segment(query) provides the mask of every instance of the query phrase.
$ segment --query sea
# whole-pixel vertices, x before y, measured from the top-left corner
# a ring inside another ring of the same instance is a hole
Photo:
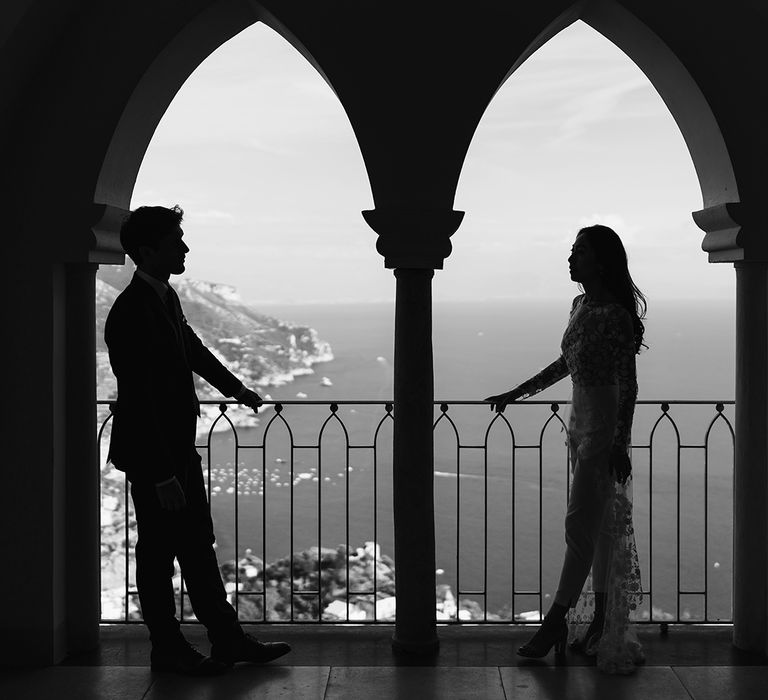
[[[571,383],[566,379],[498,418],[487,405],[465,404],[510,389],[556,359],[571,301],[497,300],[465,302],[435,302],[433,314],[435,400],[447,403],[447,411],[435,410],[435,497],[437,581],[486,610],[507,617],[524,615],[547,606],[556,588],[564,548],[563,527],[569,476],[565,438]],[[332,346],[334,359],[281,386],[256,388],[267,399],[286,402],[279,414],[270,406],[260,412],[257,426],[221,430],[223,424],[198,440],[211,471],[212,510],[216,524],[220,560],[253,555],[270,562],[313,547],[356,549],[374,541],[384,556],[393,556],[391,468],[391,422],[382,404],[349,403],[392,400],[394,302],[257,306],[260,311],[285,321],[309,325]],[[639,400],[633,429],[634,521],[644,588],[647,592],[643,614],[658,619],[729,619],[731,612],[732,491],[734,398],[735,312],[733,301],[650,300],[646,326],[646,349],[637,357]],[[291,401],[322,403],[298,405]]]

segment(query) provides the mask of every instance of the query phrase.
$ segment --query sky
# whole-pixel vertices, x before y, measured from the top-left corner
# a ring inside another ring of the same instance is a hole
[[[465,160],[453,208],[467,212],[452,241],[454,251],[434,277],[434,301],[473,301],[491,299],[570,299],[577,291],[568,274],[567,257],[577,230],[584,225],[603,223],[615,228],[626,245],[632,276],[651,302],[657,299],[734,299],[736,277],[731,264],[709,264],[690,213],[703,207],[694,167],[679,129],[650,82],[623,52],[587,25],[577,21],[535,52],[502,86],[481,120]],[[337,98],[315,69],[277,33],[259,22],[241,33],[210,55],[186,81],[162,119],[145,156],[130,207],[146,204],[181,205],[185,211],[184,236],[191,250],[186,259],[188,277],[234,285],[245,300],[258,305],[388,301],[394,299],[395,279],[375,249],[376,236],[359,213],[374,207],[366,172],[351,126]]]

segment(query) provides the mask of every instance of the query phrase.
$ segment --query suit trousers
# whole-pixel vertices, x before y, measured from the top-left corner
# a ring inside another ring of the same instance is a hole
[[[153,646],[173,645],[183,640],[177,618],[172,578],[174,574],[174,559],[178,560],[192,607],[198,620],[206,626],[210,642],[216,643],[242,634],[235,610],[228,601],[213,546],[215,539],[199,456],[193,449],[185,477],[179,478],[186,498],[186,507],[178,511],[162,509],[153,483],[132,482],[131,490],[137,522],[138,536],[136,547],[136,580],[143,617],[148,628]]]

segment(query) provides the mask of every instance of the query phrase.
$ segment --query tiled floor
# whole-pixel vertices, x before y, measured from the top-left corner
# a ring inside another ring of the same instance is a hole
[[[434,657],[408,658],[393,655],[390,646],[391,628],[345,627],[272,627],[258,630],[263,639],[284,639],[292,643],[295,651],[267,667],[239,665],[223,677],[194,679],[150,672],[146,634],[141,627],[103,627],[101,649],[69,659],[59,666],[44,669],[0,671],[0,699],[5,700],[163,700],[170,699],[201,700],[301,699],[356,700],[361,698],[419,700],[469,699],[488,700],[575,700],[583,698],[614,700],[765,700],[768,696],[768,659],[739,652],[730,645],[730,630],[721,628],[672,628],[666,637],[651,629],[640,632],[648,660],[632,677],[611,677],[600,674],[584,657],[568,654],[565,661],[556,665],[552,656],[542,662],[525,662],[514,655],[514,650],[531,632],[519,628],[441,627],[441,652]],[[203,650],[208,649],[201,629],[192,626],[184,633]]]

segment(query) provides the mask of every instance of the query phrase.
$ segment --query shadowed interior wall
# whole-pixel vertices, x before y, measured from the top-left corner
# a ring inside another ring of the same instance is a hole
[[[98,573],[98,549],[92,536],[84,546],[92,551],[76,564],[66,557],[91,525],[94,463],[85,468],[73,461],[95,459],[95,431],[88,428],[96,377],[90,373],[94,341],[83,320],[93,316],[93,298],[88,298],[95,263],[120,262],[114,239],[120,212],[128,206],[135,176],[154,128],[184,79],[216,47],[259,17],[282,34],[320,71],[343,103],[363,153],[378,213],[394,218],[410,211],[449,217],[465,153],[483,112],[504,79],[540,39],[579,15],[636,59],[670,106],[691,150],[702,187],[707,235],[721,242],[717,259],[730,262],[741,258],[766,265],[765,231],[758,216],[765,188],[768,133],[764,128],[768,86],[763,78],[768,17],[749,0],[671,4],[663,0],[581,3],[564,0],[484,0],[473,4],[294,0],[237,1],[183,0],[112,3],[40,0],[4,3],[0,9],[0,199],[3,214],[2,297],[5,340],[1,345],[5,381],[0,421],[4,451],[0,552],[3,562],[0,650],[4,663],[53,663],[96,640],[97,606],[77,596],[92,596]],[[759,588],[739,593],[762,601],[741,644],[768,651],[768,591]],[[426,240],[435,233],[425,224],[423,239],[414,238],[415,258],[400,256],[398,266],[428,269],[446,257]],[[768,534],[764,511],[735,509],[746,526]],[[748,468],[766,471],[764,453]],[[768,387],[762,387],[755,400],[765,405]],[[768,551],[758,565],[765,579]]]

